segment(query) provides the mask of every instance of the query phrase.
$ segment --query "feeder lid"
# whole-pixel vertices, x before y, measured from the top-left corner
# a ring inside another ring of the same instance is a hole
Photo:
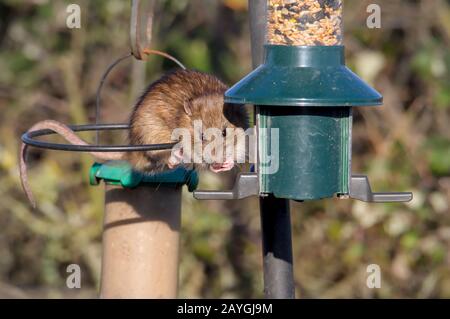
[[[356,106],[377,106],[382,104],[383,97],[345,66],[344,46],[297,46],[265,45],[265,62],[226,92],[225,99],[226,103],[264,105],[288,106],[340,107],[345,106],[351,107]]]
[[[187,170],[183,168],[179,168],[172,170],[156,174],[146,174],[135,171],[127,161],[112,161],[105,163],[95,163],[92,167],[90,173],[90,185],[98,185],[101,180],[110,185],[119,185],[125,188],[134,188],[138,186],[155,186],[159,185],[175,187],[187,185],[190,192],[194,191],[197,188],[199,180],[197,172],[193,170]]]

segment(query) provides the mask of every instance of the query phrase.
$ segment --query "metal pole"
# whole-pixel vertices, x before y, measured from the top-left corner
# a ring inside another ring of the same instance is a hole
[[[266,29],[267,0],[249,0],[250,27],[251,31],[251,44],[252,56],[253,68],[257,68],[263,61],[263,56],[264,52],[263,48],[265,41]]]
[[[265,297],[269,299],[295,299],[295,288],[293,271],[292,245],[289,200],[280,199],[270,196],[260,198],[260,209],[262,236],[263,256],[264,286]],[[251,30],[252,52],[253,67],[256,68],[263,62],[263,48],[265,40],[266,15],[267,0],[249,0],[250,24]]]
[[[295,287],[293,273],[293,264],[289,200],[278,199],[271,196],[269,197],[260,199],[261,222],[262,234],[264,276],[264,285],[265,297],[269,299],[295,299]]]

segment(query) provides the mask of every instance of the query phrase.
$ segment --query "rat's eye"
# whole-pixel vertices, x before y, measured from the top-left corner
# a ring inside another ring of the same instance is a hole
[[[201,140],[204,141],[205,141],[205,135],[203,132],[201,135]]]
[[[225,128],[222,132],[222,136],[225,137],[226,137],[227,133]]]

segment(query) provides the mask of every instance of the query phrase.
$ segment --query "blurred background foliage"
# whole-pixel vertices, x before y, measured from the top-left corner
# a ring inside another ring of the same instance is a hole
[[[450,0],[376,0],[382,9],[382,29],[371,30],[366,27],[367,5],[375,1],[345,0],[346,45],[349,66],[379,90],[385,96],[385,107],[357,109],[355,113],[353,171],[369,174],[375,190],[414,190],[415,200],[408,204],[375,205],[351,201],[330,200],[292,205],[293,239],[297,296],[305,298],[397,297],[420,298],[439,297],[450,298],[450,38]],[[102,73],[109,63],[128,52],[130,1],[116,0],[100,1],[0,0],[0,297],[95,297],[99,279],[101,244],[103,188],[88,186],[88,171],[93,160],[86,155],[34,150],[30,154],[30,179],[39,203],[39,209],[33,212],[28,205],[19,185],[17,162],[20,135],[38,120],[54,119],[69,123],[88,123],[94,120],[95,92]],[[196,202],[188,192],[184,193],[180,297],[263,297],[258,199],[235,202]],[[249,71],[251,64],[246,0],[161,0],[160,12],[157,16],[154,47],[173,54],[189,67],[216,74],[232,85]],[[148,63],[124,62],[113,72],[104,90],[102,116],[103,122],[124,122],[143,86],[175,66],[153,56]],[[82,290],[73,292],[65,288],[66,265],[80,263],[83,273]],[[67,4],[76,2],[82,7],[82,29],[70,30],[65,26]],[[382,289],[371,290],[366,287],[366,266],[375,263],[382,268]],[[203,173],[202,184],[210,188],[227,187],[233,177]],[[104,136],[105,142],[122,141],[124,136]]]

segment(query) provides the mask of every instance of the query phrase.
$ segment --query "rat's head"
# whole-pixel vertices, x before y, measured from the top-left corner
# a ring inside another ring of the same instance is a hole
[[[215,94],[194,99],[185,104],[185,112],[191,119],[192,126],[190,130],[191,142],[192,148],[191,152],[192,162],[201,166],[210,168],[214,172],[219,172],[231,170],[236,163],[244,163],[246,158],[246,152],[245,131],[248,127],[248,116],[246,110],[241,106],[230,104],[224,104],[224,100],[223,95]]]

